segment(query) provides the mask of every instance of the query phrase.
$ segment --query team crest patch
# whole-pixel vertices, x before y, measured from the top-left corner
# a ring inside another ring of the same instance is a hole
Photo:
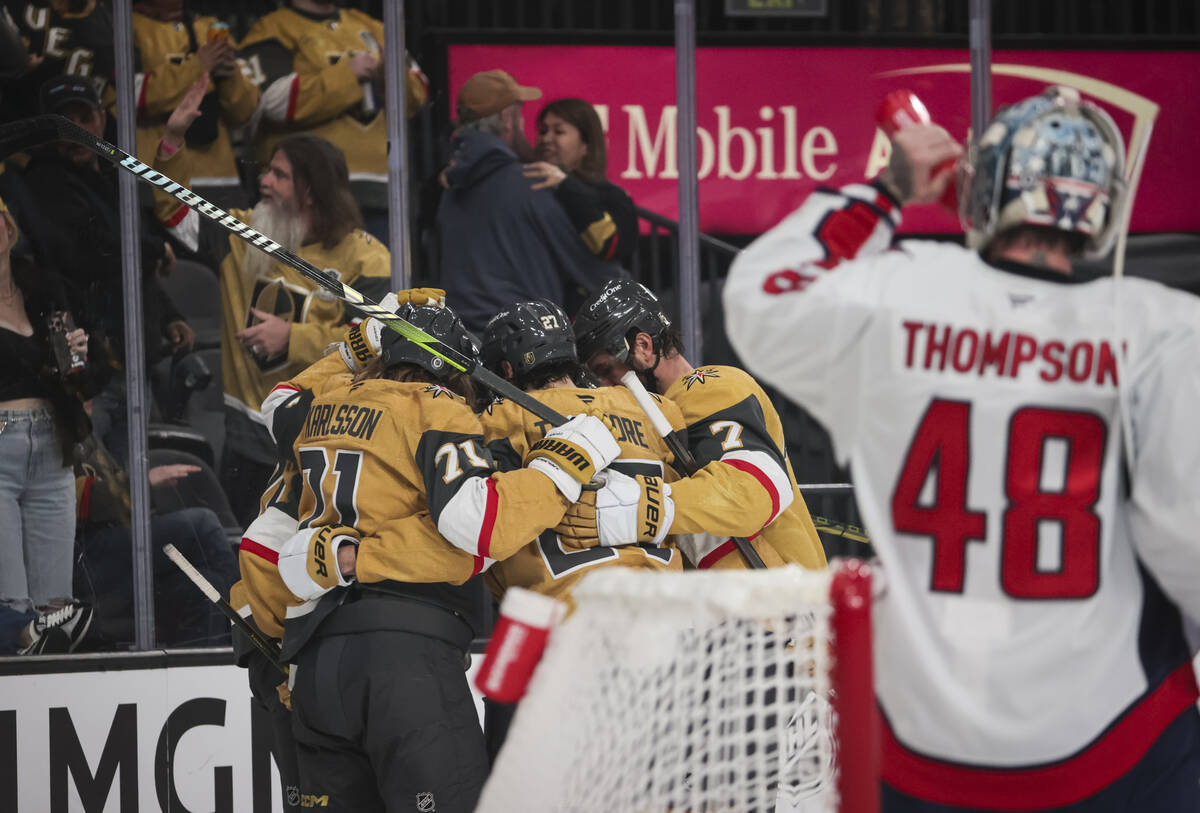
[[[431,393],[433,398],[435,399],[444,394],[454,399],[454,393],[442,385],[432,384],[423,389],[423,392],[427,393]]]
[[[686,389],[690,390],[693,385],[698,383],[703,384],[709,379],[720,378],[715,368],[708,368],[704,369],[697,369],[688,374],[684,378]]]
[[[431,792],[422,792],[416,794],[416,809],[422,813],[431,813],[436,810],[436,805],[434,797]]]

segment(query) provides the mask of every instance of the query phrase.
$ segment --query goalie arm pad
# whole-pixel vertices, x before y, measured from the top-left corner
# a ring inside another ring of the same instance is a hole
[[[336,525],[302,529],[285,542],[279,551],[278,570],[287,588],[298,598],[306,601],[318,598],[334,588],[347,586],[351,580],[342,575],[338,563],[338,550],[345,545],[358,545],[360,537],[355,529],[347,526]]]

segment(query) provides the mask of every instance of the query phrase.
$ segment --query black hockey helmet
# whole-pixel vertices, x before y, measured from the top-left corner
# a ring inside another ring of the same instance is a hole
[[[579,357],[585,361],[599,351],[606,351],[624,363],[627,359],[630,348],[626,338],[631,331],[645,332],[652,338],[656,350],[660,350],[663,337],[671,330],[672,325],[657,297],[643,285],[630,279],[620,278],[608,281],[600,291],[589,297],[580,309],[574,321],[574,330]]]
[[[465,327],[457,315],[448,307],[416,306],[406,303],[397,310],[397,315],[442,342],[476,361],[479,355],[479,342]],[[445,380],[456,370],[443,359],[433,354],[388,327],[381,334],[381,359],[385,368],[404,363],[414,364],[431,373],[440,380]]]
[[[499,312],[488,323],[484,332],[482,363],[495,373],[503,375],[499,362],[506,361],[512,366],[515,377],[519,380],[527,378],[539,368],[557,362],[578,363],[575,340],[569,319],[561,307],[547,300],[517,302]]]

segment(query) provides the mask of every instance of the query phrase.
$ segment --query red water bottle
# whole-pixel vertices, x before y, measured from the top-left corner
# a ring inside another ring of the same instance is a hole
[[[475,680],[476,687],[485,695],[494,700],[511,703],[518,701],[524,694],[528,683],[545,647],[552,627],[563,617],[566,607],[562,602],[518,587],[511,587],[505,593],[500,610],[500,615],[484,654],[484,659]]]
[[[919,124],[931,124],[931,118],[927,108],[913,92],[905,89],[893,91],[887,94],[876,113],[876,123],[889,138],[893,138],[898,131]],[[956,185],[952,178],[939,202],[954,212],[958,212],[958,203]],[[956,159],[948,159],[933,170],[933,174],[937,175],[945,169],[954,166]]]

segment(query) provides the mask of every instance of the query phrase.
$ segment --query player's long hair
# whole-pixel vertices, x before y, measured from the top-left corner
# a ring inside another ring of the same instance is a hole
[[[342,241],[352,230],[362,227],[362,215],[350,190],[348,169],[343,152],[325,139],[307,133],[287,136],[274,147],[286,155],[291,165],[298,194],[306,191],[312,200],[310,228],[310,237],[326,248],[332,248]]]
[[[592,105],[585,100],[578,98],[561,98],[550,102],[544,106],[538,114],[537,123],[540,127],[546,115],[552,113],[578,129],[583,143],[587,146],[587,151],[575,173],[584,179],[596,183],[606,180],[607,167],[606,142],[600,119]]]
[[[475,387],[468,375],[460,371],[454,371],[443,380],[416,364],[404,363],[396,364],[385,368],[381,359],[377,357],[368,362],[352,377],[355,383],[372,379],[385,379],[397,381],[437,384],[464,398],[468,404],[474,406],[476,399]]]

